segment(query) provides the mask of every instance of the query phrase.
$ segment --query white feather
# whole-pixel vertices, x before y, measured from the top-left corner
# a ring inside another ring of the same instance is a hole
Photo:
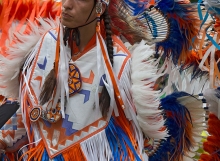
[[[135,44],[130,50],[132,54],[132,72],[131,77],[132,83],[132,87],[131,89],[133,98],[137,113],[137,119],[140,126],[146,137],[147,136],[156,139],[164,139],[167,135],[167,131],[160,131],[164,125],[165,120],[163,118],[161,114],[162,111],[158,109],[160,103],[159,99],[160,91],[154,91],[153,88],[155,81],[163,74],[157,74],[157,66],[154,64],[156,60],[152,58],[155,53],[154,46],[145,45],[145,41],[141,41],[139,44]]]
[[[41,26],[37,26],[29,22],[29,24],[31,28],[31,32],[28,34],[23,34],[20,32],[16,32],[14,31],[17,24],[18,23],[14,23],[9,30],[9,36],[8,40],[6,40],[5,44],[1,45],[1,47],[5,45],[8,49],[6,52],[9,55],[5,57],[0,54],[0,85],[1,83],[0,90],[0,95],[2,95],[6,97],[11,97],[16,98],[18,97],[19,89],[19,81],[18,79],[21,67],[23,64],[28,55],[32,51],[34,46],[35,46],[40,39],[42,35],[50,29],[56,26],[58,26],[57,20],[55,21],[48,19],[44,19],[40,18],[39,21],[41,24]],[[27,26],[23,26],[21,30],[22,31]],[[2,51],[0,48],[0,52]]]

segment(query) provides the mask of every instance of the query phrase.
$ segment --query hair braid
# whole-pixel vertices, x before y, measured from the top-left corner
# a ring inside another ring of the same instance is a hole
[[[111,64],[113,67],[113,47],[112,34],[110,22],[110,18],[108,13],[108,9],[107,7],[101,18],[104,20],[106,36],[106,40],[107,48],[108,53]],[[100,103],[99,101],[100,105],[101,112],[103,116],[103,117],[107,117],[108,111],[109,111],[110,103],[110,97],[107,90],[105,86],[104,86],[101,93],[100,98]]]
[[[106,8],[105,12],[103,14],[103,18],[105,26],[106,37],[107,49],[110,61],[113,67],[113,45],[112,36],[112,32],[110,23],[111,23],[110,17],[108,13],[108,8]]]

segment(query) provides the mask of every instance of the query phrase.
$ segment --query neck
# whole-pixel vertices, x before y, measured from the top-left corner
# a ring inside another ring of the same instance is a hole
[[[79,28],[80,34],[80,40],[79,51],[83,51],[83,50],[91,39],[95,33],[96,31],[96,21],[93,22],[85,26]]]

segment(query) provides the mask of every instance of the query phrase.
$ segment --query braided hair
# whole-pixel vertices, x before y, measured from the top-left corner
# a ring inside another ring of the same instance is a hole
[[[105,27],[106,38],[106,42],[108,54],[112,67],[113,65],[113,47],[112,34],[111,27],[110,23],[111,23],[110,17],[108,13],[108,8],[106,8],[106,9],[102,16],[101,15],[101,19],[103,19]],[[110,104],[110,97],[107,90],[105,86],[104,86],[101,93],[99,101],[101,112],[103,117],[106,118],[109,110]]]

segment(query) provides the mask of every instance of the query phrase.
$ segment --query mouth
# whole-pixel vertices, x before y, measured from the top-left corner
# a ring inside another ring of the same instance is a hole
[[[62,12],[62,17],[65,18],[71,18],[73,17],[69,14],[65,12]]]

